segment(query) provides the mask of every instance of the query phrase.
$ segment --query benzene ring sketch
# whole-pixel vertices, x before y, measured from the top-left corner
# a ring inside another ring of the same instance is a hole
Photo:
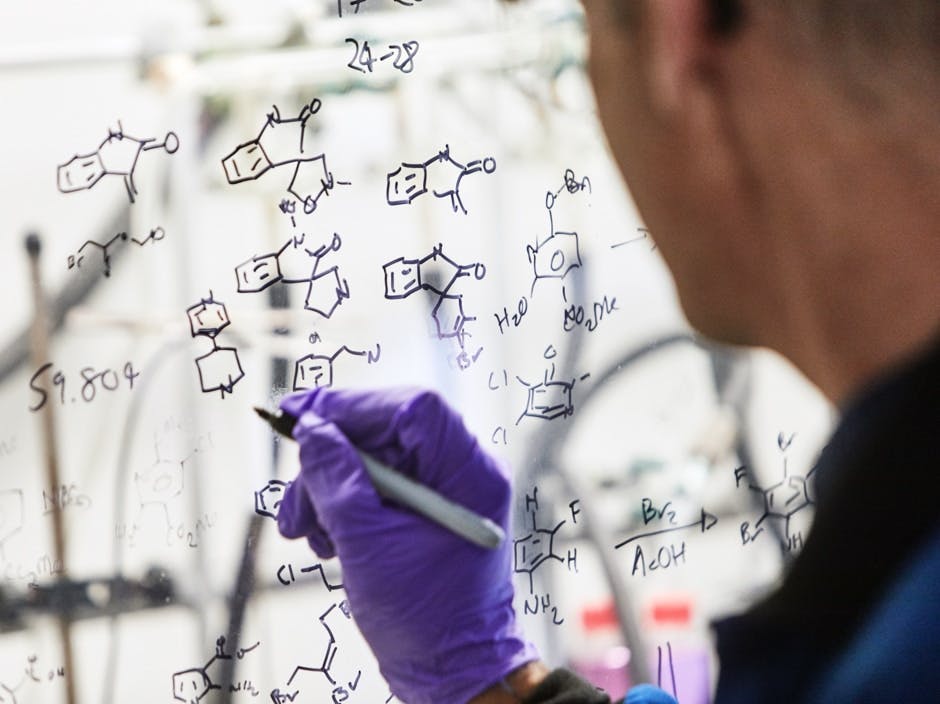
[[[337,181],[327,165],[325,153],[316,150],[308,144],[308,122],[321,108],[322,102],[317,98],[304,106],[296,118],[282,118],[277,105],[273,107],[256,138],[239,145],[230,153],[222,159],[222,166],[228,183],[235,184],[258,179],[270,170],[286,166],[293,166],[291,179],[285,190],[303,205],[305,214],[314,212],[321,197],[328,195],[338,185],[349,185],[348,181]]]
[[[134,180],[134,173],[141,154],[156,149],[163,149],[169,154],[175,153],[179,147],[179,139],[173,131],[168,132],[162,142],[157,143],[155,138],[140,139],[126,134],[120,121],[118,121],[118,131],[109,130],[108,134],[95,151],[84,154],[77,154],[57,168],[57,187],[60,192],[67,193],[91,189],[106,175],[122,176],[130,202],[134,203],[138,191]]]
[[[342,246],[342,239],[339,234],[334,233],[330,243],[313,249],[307,246],[305,234],[289,239],[278,251],[254,256],[238,265],[235,270],[238,293],[253,293],[262,291],[279,282],[287,284],[308,284],[304,308],[317,313],[326,319],[330,318],[343,301],[351,297],[347,280],[341,277],[337,265],[320,272],[320,261],[332,252],[338,252]]]
[[[495,172],[496,162],[492,157],[474,160],[466,164],[457,161],[451,156],[449,144],[445,148],[424,162],[418,163],[402,162],[399,168],[387,174],[387,183],[386,198],[389,205],[406,205],[412,203],[415,199],[429,191],[437,198],[446,198],[450,200],[453,212],[461,212],[467,214],[460,192],[460,187],[464,177],[481,172],[488,174]]]
[[[215,300],[210,290],[209,296],[186,309],[192,337],[206,336],[212,340],[212,349],[207,353],[195,359],[202,392],[207,393],[218,391],[224,399],[226,393],[232,393],[236,383],[244,377],[237,349],[233,347],[223,347],[218,345],[215,338],[231,323],[225,304]]]
[[[555,279],[563,281],[572,271],[579,269],[582,265],[579,236],[576,231],[558,229],[554,210],[559,197],[565,193],[572,195],[586,191],[591,193],[591,182],[586,176],[578,180],[571,169],[567,169],[564,176],[564,182],[557,190],[546,192],[545,207],[548,217],[548,233],[545,237],[537,239],[535,245],[526,245],[527,258],[534,272],[529,296],[534,296],[536,285],[540,280]],[[562,287],[563,298],[568,299]]]
[[[333,366],[336,359],[345,353],[355,357],[366,357],[367,364],[373,364],[380,360],[381,352],[381,344],[376,344],[375,352],[368,350],[360,350],[352,349],[345,345],[336,350],[331,355],[315,354],[309,354],[296,360],[294,375],[293,390],[297,391],[328,387],[332,386],[334,371]]]
[[[443,253],[443,244],[433,247],[430,253],[419,259],[408,259],[400,257],[383,265],[386,299],[404,299],[421,290],[428,291],[438,296],[431,313],[439,340],[450,339],[456,340],[462,359],[477,359],[482,348],[470,357],[467,356],[466,343],[470,335],[466,325],[476,320],[476,316],[469,315],[464,311],[463,298],[464,294],[455,292],[454,288],[460,280],[471,276],[477,280],[483,280],[487,268],[481,263],[459,264]]]

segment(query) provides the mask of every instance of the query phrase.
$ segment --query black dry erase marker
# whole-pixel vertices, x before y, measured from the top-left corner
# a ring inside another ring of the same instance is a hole
[[[428,487],[410,479],[402,474],[379,463],[359,450],[359,455],[378,494],[384,498],[394,501],[420,514],[473,543],[489,549],[497,549],[505,539],[505,534],[501,527],[491,520],[445,498]],[[255,412],[279,434],[291,438],[297,418],[283,411],[272,413],[262,408],[254,407]]]

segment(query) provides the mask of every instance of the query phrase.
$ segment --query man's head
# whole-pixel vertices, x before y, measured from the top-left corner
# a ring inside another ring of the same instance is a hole
[[[591,46],[590,72],[602,121],[613,153],[641,213],[674,275],[684,309],[694,327],[720,341],[771,346],[787,355],[833,398],[839,397],[937,327],[937,307],[903,299],[906,293],[937,300],[937,277],[924,266],[924,257],[939,267],[936,232],[940,178],[940,3],[933,0],[585,0]],[[872,338],[870,359],[848,359],[861,347]],[[899,245],[919,254],[898,258]]]

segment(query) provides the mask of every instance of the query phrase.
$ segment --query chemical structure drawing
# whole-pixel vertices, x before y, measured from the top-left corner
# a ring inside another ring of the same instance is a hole
[[[761,494],[764,508],[763,513],[752,525],[745,521],[740,525],[740,533],[743,545],[753,542],[764,530],[764,521],[773,520],[782,523],[783,530],[779,533],[783,549],[788,553],[798,552],[803,548],[804,538],[802,530],[795,530],[791,524],[796,517],[807,509],[811,509],[815,504],[811,480],[815,467],[805,475],[791,474],[788,469],[788,459],[786,453],[796,434],[787,435],[780,433],[776,441],[783,456],[783,479],[765,489],[748,482],[747,489]],[[737,467],[734,472],[736,488],[741,486],[742,481],[748,477],[747,467]]]
[[[238,293],[257,293],[279,282],[286,284],[307,284],[307,292],[304,308],[320,315],[325,318],[330,318],[343,301],[350,297],[349,285],[345,278],[341,278],[337,265],[321,271],[320,263],[328,254],[341,250],[342,238],[335,232],[329,243],[311,249],[305,233],[291,238],[277,251],[255,256],[238,265],[235,269]]]
[[[285,490],[292,483],[276,479],[270,479],[267,484],[254,494],[255,507],[255,511],[258,515],[276,520],[279,507]]]
[[[157,149],[163,149],[169,154],[175,153],[179,147],[179,139],[173,131],[167,133],[163,141],[158,143],[155,138],[140,139],[124,133],[122,124],[118,120],[118,131],[109,130],[108,135],[95,151],[85,154],[76,154],[68,161],[58,166],[57,173],[57,187],[60,192],[69,193],[93,188],[104,176],[122,176],[130,202],[133,203],[138,192],[134,180],[134,173],[142,153]]]
[[[239,145],[221,161],[228,183],[235,184],[257,179],[271,170],[286,166],[291,172],[291,178],[285,190],[303,205],[304,212],[308,214],[315,212],[321,198],[329,195],[338,185],[351,185],[346,181],[337,181],[327,165],[325,153],[311,146],[313,130],[309,120],[321,109],[321,101],[315,98],[309,104],[304,106],[296,118],[282,118],[278,106],[273,106],[256,138]]]
[[[529,383],[517,375],[516,380],[527,389],[527,396],[525,409],[516,421],[516,426],[525,418],[532,418],[549,421],[562,417],[570,417],[574,412],[573,391],[577,382],[587,380],[590,376],[589,372],[568,381],[555,380],[556,366],[553,360],[556,354],[553,346],[548,346],[543,355],[545,359],[551,361],[551,366],[545,370],[542,380],[536,383]]]
[[[220,392],[222,398],[228,393],[232,393],[236,383],[244,377],[244,372],[241,366],[237,349],[230,347],[220,347],[216,340],[217,335],[231,323],[224,304],[215,300],[210,290],[209,296],[187,309],[192,337],[205,336],[211,340],[213,347],[211,351],[195,359],[202,393]]]
[[[183,493],[187,466],[200,454],[207,451],[213,447],[211,432],[193,443],[190,438],[182,439],[181,428],[177,427],[174,433],[156,434],[154,440],[154,448],[155,460],[148,468],[134,472],[134,484],[139,507],[132,525],[133,532],[138,529],[145,513],[149,510],[155,510],[159,512],[168,530],[172,528],[178,516],[172,515],[174,509],[179,509],[175,500]]]
[[[410,163],[404,162],[394,171],[388,173],[386,198],[389,205],[408,205],[420,196],[430,191],[436,197],[449,199],[454,213],[468,214],[459,191],[464,177],[479,173],[492,174],[496,168],[496,160],[492,157],[474,160],[465,165],[455,160],[451,155],[449,145],[445,145],[444,149],[423,163]]]
[[[482,262],[464,265],[458,264],[443,253],[443,244],[438,244],[429,254],[420,259],[406,259],[402,256],[383,265],[385,284],[385,299],[405,299],[419,290],[429,291],[438,297],[432,311],[438,340],[454,339],[459,349],[458,362],[462,368],[466,368],[479,357],[482,347],[473,352],[467,350],[467,341],[470,335],[466,324],[476,321],[476,317],[467,315],[463,305],[463,294],[454,292],[454,288],[461,279],[472,276],[477,282],[485,277],[486,269]]]
[[[556,536],[568,522],[567,518],[560,521],[551,528],[540,528],[538,520],[539,502],[537,485],[531,493],[525,495],[526,524],[531,526],[526,534],[513,540],[513,573],[528,575],[528,594],[524,602],[524,614],[551,613],[552,621],[555,625],[561,625],[565,618],[559,618],[557,606],[551,606],[551,594],[537,594],[535,588],[535,575],[541,566],[551,561],[566,565],[569,572],[578,573],[577,548],[573,548],[567,551],[564,557],[556,552]],[[572,524],[577,524],[577,517],[580,513],[579,500],[573,500],[568,505]]]
[[[172,674],[172,687],[173,699],[188,704],[198,704],[210,691],[222,689],[222,685],[217,683],[213,679],[210,671],[217,662],[235,659],[241,660],[249,653],[261,646],[260,640],[249,647],[240,648],[234,653],[225,653],[225,636],[219,636],[216,642],[215,653],[203,666],[176,672]],[[260,692],[254,688],[250,680],[245,680],[228,686],[230,692],[245,691],[254,696],[258,696]]]
[[[0,704],[24,704],[34,699],[38,695],[34,693],[30,695],[27,690],[52,683],[65,677],[65,667],[51,668],[45,671],[37,671],[38,655],[29,655],[26,661],[26,665],[14,684],[9,680],[0,681]]]
[[[322,563],[317,563],[313,565],[299,568],[299,573],[304,574],[314,572],[318,573],[323,586],[329,591],[344,589],[344,585],[341,583],[334,584],[329,581],[324,570]],[[294,566],[289,563],[280,565],[276,573],[277,580],[283,585],[288,586],[296,581]]]
[[[576,231],[559,229],[556,222],[557,208],[559,197],[565,194],[572,196],[584,192],[591,193],[591,182],[586,176],[578,181],[573,170],[567,169],[564,176],[564,183],[556,190],[547,192],[545,198],[545,207],[548,217],[548,234],[536,240],[536,245],[526,245],[526,253],[533,270],[533,279],[530,291],[530,297],[534,294],[536,286],[539,281],[554,279],[564,281],[569,274],[582,266],[579,244],[579,236]],[[563,297],[567,302],[567,296],[563,285],[562,288]]]
[[[388,689],[375,668],[364,669],[356,664],[354,658],[345,653],[343,657],[338,657],[341,648],[345,650],[354,647],[365,647],[362,637],[354,623],[348,603],[345,599],[331,605],[318,619],[327,636],[323,657],[311,665],[296,665],[286,683],[286,689],[275,688],[270,694],[271,701],[276,703],[293,701],[302,694],[296,681],[303,680],[304,701],[331,702],[335,704],[361,702],[375,702],[378,691],[386,693],[385,702],[390,702],[394,697],[387,695]],[[300,677],[305,673],[319,677]]]
[[[298,391],[332,386],[334,374],[334,362],[344,353],[356,357],[365,357],[369,366],[379,361],[381,354],[381,345],[376,344],[375,351],[365,350],[354,350],[345,345],[334,351],[332,355],[325,355],[312,353],[298,359],[295,363],[293,390]]]
[[[104,277],[110,277],[112,264],[111,257],[109,250],[116,244],[129,241],[141,247],[150,242],[157,242],[163,240],[165,236],[164,228],[158,226],[150,231],[144,239],[131,238],[126,232],[121,232],[115,235],[103,244],[93,240],[88,240],[79,248],[75,254],[68,257],[68,269],[80,268],[87,255],[82,252],[87,248],[100,252],[103,266],[103,273]]]
[[[24,495],[21,489],[16,488],[0,491],[0,560],[6,562],[5,546],[8,540],[20,532],[24,525]]]

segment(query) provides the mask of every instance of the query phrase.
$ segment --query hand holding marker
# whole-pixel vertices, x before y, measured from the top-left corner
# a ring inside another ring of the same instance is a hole
[[[402,474],[379,463],[361,450],[359,456],[378,494],[411,509],[473,543],[489,549],[497,549],[505,538],[504,531],[492,521],[448,500],[431,489],[406,477]],[[255,406],[254,411],[282,436],[293,438],[292,431],[297,422],[296,417],[284,411],[273,413]]]
[[[278,404],[288,417],[273,417],[274,427],[298,441],[300,466],[296,479],[285,489],[277,514],[278,531],[287,539],[304,538],[320,559],[338,558],[342,566],[343,582],[351,612],[395,697],[413,704],[464,703],[523,664],[538,659],[538,652],[524,637],[513,608],[512,542],[503,538],[509,530],[512,495],[509,468],[487,452],[441,396],[428,390],[401,387],[370,390],[320,388],[287,395]]]

